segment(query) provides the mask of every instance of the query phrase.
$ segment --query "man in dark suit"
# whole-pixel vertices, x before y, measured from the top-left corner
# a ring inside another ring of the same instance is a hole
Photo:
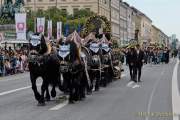
[[[136,52],[137,56],[136,63],[136,73],[138,80],[138,82],[141,82],[141,72],[144,61],[144,52],[140,49],[140,45],[138,45],[140,44],[136,45]]]
[[[127,63],[129,65],[129,69],[130,73],[131,81],[137,82],[136,79],[136,62],[137,56],[135,48],[131,47],[127,53],[127,57],[126,55],[127,59],[126,57]]]

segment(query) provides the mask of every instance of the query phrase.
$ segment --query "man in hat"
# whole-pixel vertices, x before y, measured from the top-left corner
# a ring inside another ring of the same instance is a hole
[[[142,49],[141,49],[139,44],[137,45],[136,46],[136,52],[137,56],[136,61],[136,72],[138,80],[138,82],[141,82],[141,72],[144,61],[144,53]]]
[[[126,57],[128,58],[126,58],[127,62],[128,66],[129,66],[130,76],[130,81],[136,82],[136,64],[137,54],[135,48],[132,46],[131,46],[128,52]]]

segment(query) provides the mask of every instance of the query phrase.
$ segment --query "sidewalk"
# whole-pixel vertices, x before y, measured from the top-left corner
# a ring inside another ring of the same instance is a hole
[[[29,77],[29,72],[23,72],[25,73],[20,73],[12,75],[4,76],[0,77],[0,81],[1,81],[4,80],[2,81],[8,80],[6,81],[14,79],[26,78]]]

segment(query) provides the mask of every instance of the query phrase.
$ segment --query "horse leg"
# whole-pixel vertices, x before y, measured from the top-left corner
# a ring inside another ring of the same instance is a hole
[[[72,77],[70,81],[69,84],[70,82],[69,87],[69,103],[72,104],[74,103],[74,87],[75,89],[74,84],[72,79]]]
[[[99,91],[100,79],[100,75],[99,71],[95,73],[97,74],[96,77],[95,90],[95,91]]]
[[[42,106],[46,105],[45,104],[44,95],[47,88],[48,90],[48,83],[45,82],[43,78],[43,82],[41,88],[41,99],[39,100],[39,104],[37,105]]]
[[[48,87],[47,86],[46,93],[46,98],[45,96],[46,101],[50,101],[50,96]]]
[[[56,97],[56,93],[55,86],[54,84],[51,91],[51,95],[54,99]]]
[[[33,89],[34,95],[36,100],[39,101],[41,97],[37,89],[36,82],[36,78],[38,77],[36,77],[31,73],[30,72],[30,76],[32,87],[32,91]]]

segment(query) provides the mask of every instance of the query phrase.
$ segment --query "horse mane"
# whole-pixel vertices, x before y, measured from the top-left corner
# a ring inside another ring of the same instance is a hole
[[[46,43],[44,35],[42,35],[41,38],[40,49],[39,54],[43,54],[47,52],[48,51],[48,47]]]

